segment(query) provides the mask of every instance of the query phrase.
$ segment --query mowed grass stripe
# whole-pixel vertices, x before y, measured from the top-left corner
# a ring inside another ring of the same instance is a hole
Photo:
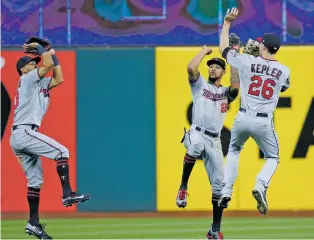
[[[120,223],[112,224],[100,223],[86,224],[74,222],[72,224],[56,223],[52,223],[48,226],[50,230],[62,230],[79,229],[83,229],[87,228],[92,230],[97,228],[113,230],[112,229],[130,228],[134,229],[141,228],[163,228],[168,229],[166,228],[181,227],[210,227],[211,221],[207,222],[166,222],[144,223],[145,222],[139,223]],[[241,228],[244,224],[246,229],[255,228],[257,222],[251,222],[243,224],[243,222],[233,223],[225,222],[222,226],[223,229],[227,229],[232,226],[238,226]],[[11,231],[17,229],[17,225],[12,225],[8,226],[2,226],[2,231]],[[261,228],[263,227],[267,228],[271,223],[264,222],[260,221],[257,225]],[[289,226],[293,229],[295,222],[277,222],[277,224],[283,223],[285,226]],[[304,223],[304,225],[308,225],[308,223]],[[21,227],[25,227],[25,223]],[[314,227],[314,220],[313,222],[313,229]]]
[[[54,224],[60,222],[63,224],[77,224],[77,222],[84,222],[84,224],[97,224],[116,225],[135,224],[133,225],[145,223],[147,224],[154,223],[170,224],[173,223],[184,223],[188,222],[197,224],[200,223],[206,223],[211,221],[211,217],[208,218],[195,218],[165,219],[161,218],[151,219],[141,219],[137,218],[131,219],[86,219],[82,218],[76,219],[46,219],[42,218],[41,221],[50,224]],[[274,223],[283,222],[288,223],[296,221],[296,218],[269,218],[260,216],[260,218],[224,218],[223,223],[241,224],[245,223],[246,224],[253,224],[262,222],[265,223]],[[26,224],[26,220],[2,220],[2,225],[3,227],[12,225],[13,227],[17,224]],[[314,218],[297,218],[298,223],[302,223],[313,222],[314,224]]]
[[[86,225],[86,229],[78,229],[74,232],[57,232],[53,234],[55,238],[80,237],[96,237],[100,236],[105,238],[126,236],[124,238],[136,237],[140,238],[150,236],[150,238],[160,236],[170,235],[173,236],[182,236],[186,237],[186,233],[193,233],[193,236],[198,235],[203,232],[206,233],[207,229],[201,228],[178,228],[168,229],[162,228],[146,229],[126,229],[126,228],[118,230],[90,229]],[[291,226],[267,226],[263,227],[257,226],[253,226],[251,227],[224,227],[224,233],[239,233],[239,238],[244,238],[243,233],[247,233],[251,231],[250,236],[259,236],[258,231],[262,231],[261,233],[265,234],[265,230],[271,238],[271,229],[278,235],[281,230],[285,231],[289,230],[292,235]],[[313,229],[313,225],[303,225],[294,227],[294,231],[299,230],[303,231],[306,230]],[[3,238],[18,238],[21,234],[7,233],[3,232]],[[50,231],[51,235],[53,233]],[[314,238],[314,232],[313,235]]]
[[[210,219],[202,218],[163,219],[149,219],[149,223],[146,219],[140,219],[93,219],[89,221],[85,219],[50,219],[44,222],[48,224],[47,230],[53,237],[58,238],[111,238],[181,238],[204,238],[209,226]],[[275,238],[289,238],[291,233],[291,238],[310,238],[314,239],[314,218],[268,218],[263,217],[259,218],[246,219],[242,218],[225,218],[223,226],[223,231],[227,238]],[[17,238],[30,239],[24,232],[25,220],[10,221],[9,227],[13,223],[14,225],[9,228],[6,219],[2,225],[2,238]]]
[[[153,222],[141,222],[133,223],[135,222],[111,223],[99,223],[101,222],[94,223],[80,223],[83,221],[78,221],[65,224],[62,221],[58,222],[51,222],[49,225],[49,229],[73,229],[86,228],[87,225],[90,229],[97,228],[102,228],[107,229],[107,228],[111,229],[124,227],[141,228],[145,227],[147,228],[152,227],[154,228],[159,226],[162,227],[169,228],[177,226],[208,226],[211,224],[212,220],[202,221],[191,221],[179,222],[157,221]],[[255,225],[257,222],[259,226],[266,226],[272,223],[260,220],[255,222],[249,221],[251,222],[245,222],[246,226]],[[227,221],[223,222],[223,226],[229,225],[236,226],[243,226],[244,222],[235,222],[231,223]],[[2,226],[3,230],[11,230],[17,228],[17,224],[8,226],[4,224]],[[282,223],[286,225],[294,225],[296,221],[289,221],[291,222],[286,221],[280,222],[276,221],[277,224]],[[299,222],[301,223],[308,224],[308,222]],[[25,226],[25,222],[21,225]],[[314,219],[313,224],[314,226]]]
[[[304,239],[314,239],[314,233],[312,232],[300,232],[286,231],[284,232],[261,232],[251,233],[253,232],[238,234],[240,233],[229,233],[225,239],[299,239],[297,240]]]

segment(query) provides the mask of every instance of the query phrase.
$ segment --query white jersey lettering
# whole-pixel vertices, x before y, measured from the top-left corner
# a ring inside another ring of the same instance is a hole
[[[290,69],[275,60],[268,60],[261,57],[256,57],[246,54],[239,54],[234,50],[230,50],[227,55],[227,62],[232,66],[238,69],[240,77],[241,99],[241,107],[252,111],[272,114],[276,108],[281,91],[290,88]]]
[[[190,82],[191,89],[193,97],[193,104],[192,123],[198,126],[206,129],[212,132],[219,133],[222,129],[228,107],[228,99],[229,88],[222,86],[218,87],[204,80],[204,78],[200,75],[198,79],[194,82]]]

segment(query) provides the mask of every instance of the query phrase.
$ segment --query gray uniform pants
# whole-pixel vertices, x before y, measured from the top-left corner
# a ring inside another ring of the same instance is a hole
[[[236,180],[238,173],[239,159],[240,153],[244,145],[249,138],[252,137],[264,154],[264,157],[266,161],[265,165],[259,173],[256,179],[256,183],[254,189],[259,189],[263,191],[266,191],[271,179],[275,172],[279,161],[279,144],[277,135],[274,129],[273,120],[273,116],[263,117],[256,116],[256,112],[247,111],[246,113],[240,112],[237,114],[231,133],[231,139],[225,166],[224,179],[224,186],[221,194],[227,194],[231,195],[233,190],[233,186]]]
[[[224,165],[224,159],[220,137],[213,138],[203,133],[196,130],[196,125],[192,124],[190,129],[186,134],[184,140],[184,145],[187,150],[187,152],[190,156],[197,157],[201,155],[203,158],[204,164],[210,183],[212,187],[212,193],[219,196],[222,188],[222,184]]]
[[[19,125],[19,129],[13,130],[12,131],[10,139],[10,144],[13,151],[19,162],[23,168],[27,178],[28,182],[28,187],[40,188],[43,182],[43,175],[41,159],[40,157],[43,156],[55,160],[62,158],[69,158],[69,152],[67,148],[57,142],[53,139],[43,134],[38,132],[36,129],[32,130],[31,126],[27,125]]]

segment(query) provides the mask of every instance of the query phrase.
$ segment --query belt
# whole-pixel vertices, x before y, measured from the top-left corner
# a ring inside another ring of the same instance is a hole
[[[204,134],[210,136],[214,138],[218,137],[220,135],[218,133],[214,133],[207,130],[204,130]],[[195,130],[196,128],[196,130],[201,132],[202,130],[200,127],[196,126]]]
[[[268,115],[267,113],[256,113],[256,116],[261,117],[266,117],[267,119]],[[241,107],[240,107],[239,111],[240,109],[240,111],[245,113],[246,111],[246,109],[245,109]]]
[[[31,127],[32,130],[36,129],[39,127],[36,125],[32,125],[24,124],[26,125],[22,124],[25,126],[27,126]],[[21,127],[18,127],[22,125],[13,125],[12,130],[13,128],[13,131],[20,128]]]

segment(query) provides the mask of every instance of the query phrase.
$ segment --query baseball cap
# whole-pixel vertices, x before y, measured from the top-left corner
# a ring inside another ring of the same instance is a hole
[[[20,69],[26,65],[27,64],[31,62],[31,61],[35,61],[37,65],[41,60],[41,58],[39,57],[35,57],[33,58],[29,56],[24,56],[20,58],[17,62],[16,67],[19,74],[22,75]]]
[[[213,64],[216,64],[220,66],[225,70],[226,66],[225,61],[223,59],[219,58],[214,58],[210,59],[208,62],[207,60],[207,65],[209,66]]]
[[[263,36],[263,38],[257,38],[257,41],[264,44],[264,46],[268,48],[270,51],[274,51],[277,52],[279,50],[281,42],[279,37],[275,34],[268,33]]]

